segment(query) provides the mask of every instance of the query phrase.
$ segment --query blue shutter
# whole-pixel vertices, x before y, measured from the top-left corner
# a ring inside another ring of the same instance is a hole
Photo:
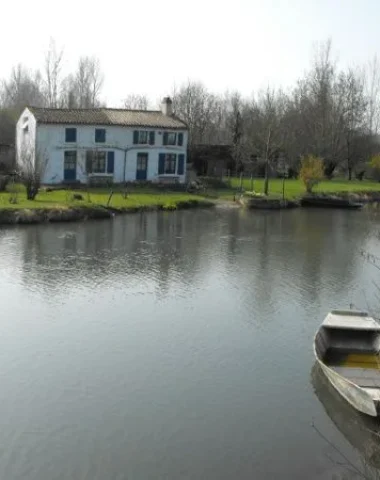
[[[179,133],[178,136],[178,145],[181,146],[183,145],[183,133]]]
[[[104,129],[95,129],[95,142],[98,143],[105,143],[106,139],[106,130]]]
[[[139,133],[138,131],[134,131],[133,134],[133,144],[138,144],[139,138]]]
[[[163,137],[163,145],[167,145],[168,143],[168,132],[164,132]]]
[[[92,169],[93,153],[92,151],[87,151],[86,154],[86,173],[88,174],[92,173]]]
[[[165,155],[164,153],[160,153],[159,156],[159,160],[158,173],[159,175],[163,175],[165,172]]]
[[[149,143],[150,145],[154,145],[155,143],[155,133],[154,131],[150,131],[149,136]]]
[[[179,154],[178,157],[178,166],[177,173],[178,175],[182,175],[184,174],[184,170],[185,156],[184,154]]]
[[[114,173],[114,151],[109,151],[107,154],[107,173],[109,174]]]
[[[66,128],[65,131],[65,142],[76,142],[76,128]]]

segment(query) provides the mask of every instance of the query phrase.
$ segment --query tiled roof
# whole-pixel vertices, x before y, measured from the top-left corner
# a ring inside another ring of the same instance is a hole
[[[50,108],[28,107],[35,117],[38,123],[49,124],[66,124],[99,125],[114,125],[136,127],[148,127],[168,129],[187,129],[187,125],[174,115],[170,116],[165,115],[160,111],[127,110],[125,109],[99,108],[89,109],[60,109]]]

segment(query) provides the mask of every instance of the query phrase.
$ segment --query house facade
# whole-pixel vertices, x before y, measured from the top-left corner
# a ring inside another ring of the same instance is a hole
[[[186,155],[188,138],[187,125],[172,114],[172,103],[170,98],[165,97],[159,111],[147,111],[103,108],[93,109],[62,109],[27,107],[16,124],[16,156],[18,165],[22,168],[24,161],[30,161],[41,166],[42,183],[47,184],[72,183],[78,182],[85,183],[92,179],[104,178],[117,183],[129,181],[142,181],[184,183],[186,179]]]

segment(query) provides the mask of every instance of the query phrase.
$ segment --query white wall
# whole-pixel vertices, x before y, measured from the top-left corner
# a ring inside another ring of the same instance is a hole
[[[16,162],[19,167],[21,167],[22,152],[26,150],[30,152],[33,156],[33,162],[35,159],[36,143],[36,121],[34,115],[26,108],[22,113],[16,125]],[[27,126],[28,131],[25,130]]]
[[[186,154],[188,135],[186,131],[181,131],[184,135],[183,146],[163,146],[163,130],[146,128],[142,130],[155,130],[155,145],[151,146],[147,145],[133,145],[133,131],[137,129],[117,126],[45,125],[37,125],[37,148],[47,152],[48,162],[44,177],[44,183],[59,183],[63,181],[64,155],[64,150],[77,150],[77,179],[84,183],[87,179],[85,171],[86,150],[96,149],[104,151],[115,151],[114,170],[114,182],[132,181],[136,179],[137,153],[148,153],[148,165],[147,180],[157,180],[158,170],[158,159],[160,153],[173,153],[185,155],[184,175],[180,176],[180,183],[185,182],[186,174]],[[73,143],[65,143],[65,128],[77,128],[77,141]],[[106,143],[95,143],[95,128],[106,128]],[[124,178],[125,149],[128,149],[127,154],[125,173]]]

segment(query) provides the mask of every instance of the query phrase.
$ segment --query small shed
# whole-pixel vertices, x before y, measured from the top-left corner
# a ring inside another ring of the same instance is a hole
[[[191,156],[191,160],[195,169],[199,175],[216,176],[220,177],[225,174],[229,169],[233,170],[234,162],[232,152],[232,146],[225,144],[218,145],[210,144],[201,144],[192,146]]]

